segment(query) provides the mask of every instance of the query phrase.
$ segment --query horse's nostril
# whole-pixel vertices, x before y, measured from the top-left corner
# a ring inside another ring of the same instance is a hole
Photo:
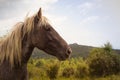
[[[67,50],[67,54],[70,55],[72,52],[71,48],[68,48]]]

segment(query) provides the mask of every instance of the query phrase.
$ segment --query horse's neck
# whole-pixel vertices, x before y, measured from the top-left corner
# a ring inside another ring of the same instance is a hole
[[[22,45],[23,45],[22,48],[22,61],[23,63],[27,63],[29,59],[32,54],[34,47],[35,46],[32,46],[30,41],[25,39],[24,38]]]

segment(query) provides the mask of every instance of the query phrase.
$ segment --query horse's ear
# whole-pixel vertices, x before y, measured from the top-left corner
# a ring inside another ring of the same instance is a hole
[[[42,16],[42,9],[40,8],[37,14],[38,18],[40,19]]]

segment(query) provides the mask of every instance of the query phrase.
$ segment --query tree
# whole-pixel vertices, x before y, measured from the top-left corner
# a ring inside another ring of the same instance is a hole
[[[111,53],[113,52],[112,45],[111,46],[110,42],[106,42],[108,43],[104,44],[103,48],[105,52],[110,54]]]

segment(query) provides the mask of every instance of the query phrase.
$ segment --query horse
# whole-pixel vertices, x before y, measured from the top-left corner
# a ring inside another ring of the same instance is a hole
[[[4,38],[1,40],[0,45],[0,80],[28,80],[27,65],[29,59],[32,54],[33,51],[35,47],[47,53],[47,54],[52,55],[58,58],[58,60],[62,61],[68,59],[72,51],[70,47],[67,43],[55,30],[51,25],[48,20],[45,16],[42,16],[42,12],[41,8],[40,8],[37,13],[30,17],[26,17],[26,19],[22,22],[18,22],[14,27],[10,33]]]

